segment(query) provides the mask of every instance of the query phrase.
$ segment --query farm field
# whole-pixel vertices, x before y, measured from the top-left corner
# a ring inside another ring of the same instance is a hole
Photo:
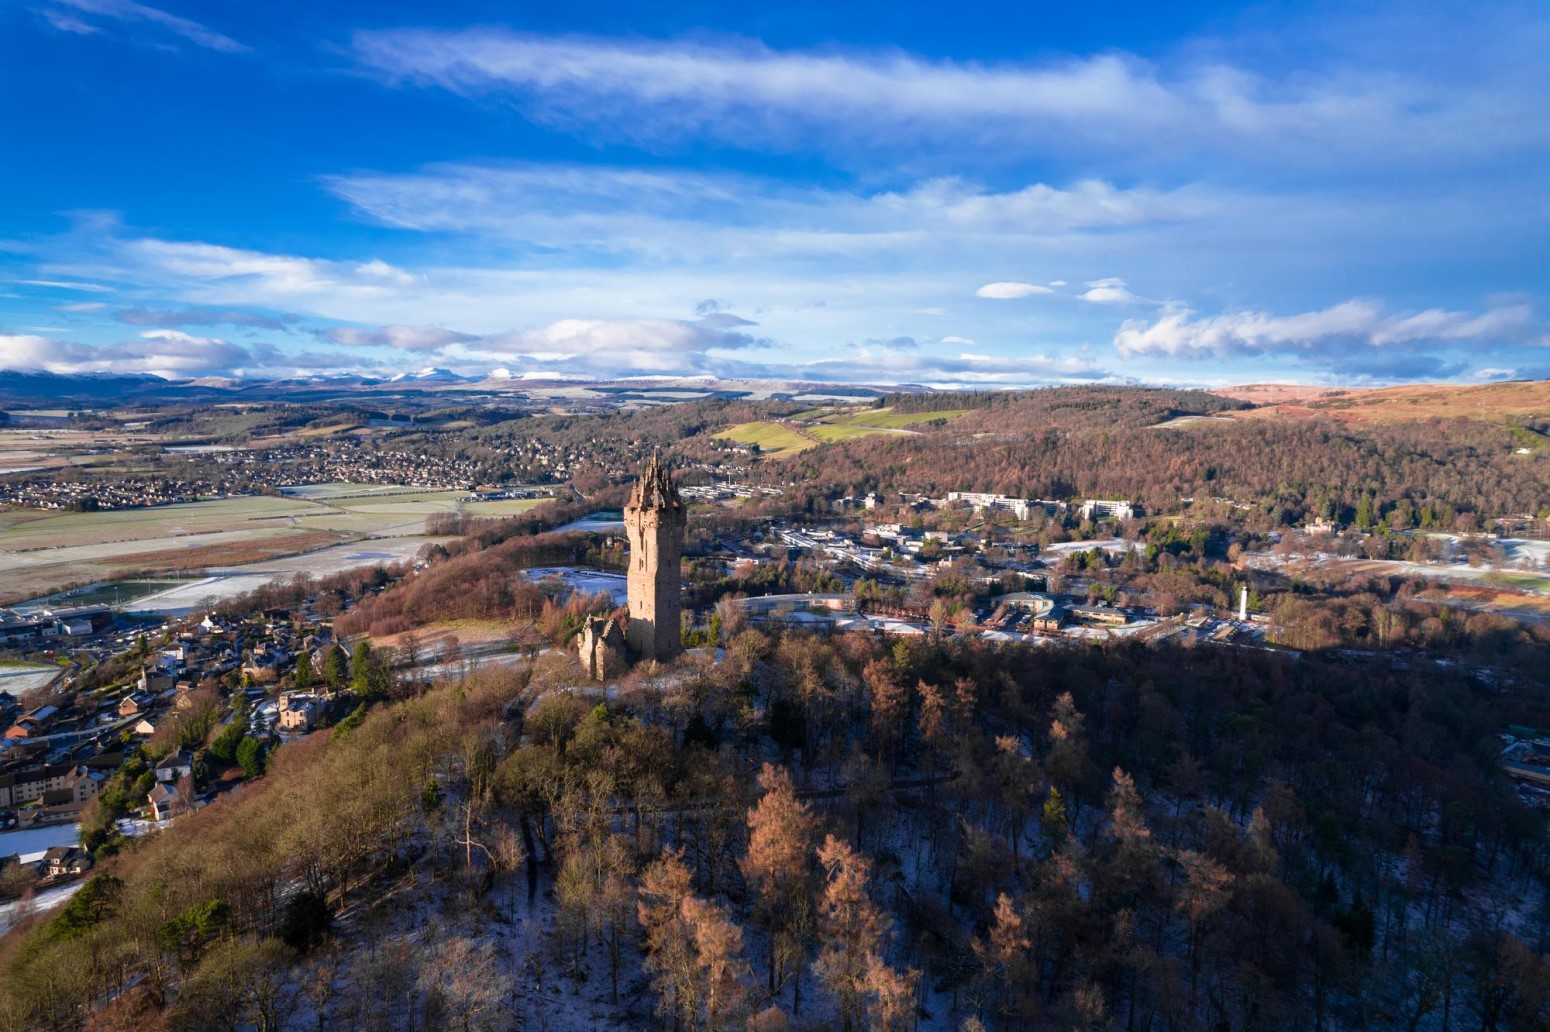
[[[1183,429],[1217,423],[1230,423],[1234,421],[1229,417],[1194,415],[1184,415],[1153,425],[1149,428],[1158,429]]]
[[[874,435],[880,431],[876,428],[834,423],[816,423],[804,428],[808,432],[826,442],[843,440]]]
[[[337,545],[300,555],[285,556],[258,562],[210,568],[206,577],[182,583],[168,589],[136,600],[122,607],[124,612],[148,615],[186,615],[200,611],[215,603],[252,591],[269,583],[302,574],[325,576],[358,567],[412,561],[424,545],[452,540],[444,537],[402,536]]]
[[[889,408],[868,408],[858,411],[842,412],[822,418],[821,422],[832,425],[862,427],[878,429],[903,429],[940,419],[951,420],[966,414],[968,409],[955,409],[927,412],[901,413]]]
[[[817,445],[816,441],[806,438],[791,428],[775,422],[759,421],[734,425],[714,436],[740,443],[757,445],[766,457],[781,459],[798,454]]]
[[[286,557],[361,541],[421,537],[428,516],[457,510],[464,492],[427,490],[384,485],[327,484],[295,489],[283,496],[252,496],[140,509],[85,513],[42,513],[18,509],[0,513],[0,605],[32,599],[69,588],[124,576],[264,564]],[[529,499],[482,503],[474,511],[486,516],[520,512],[536,503]]]
[[[963,409],[916,413],[898,413],[889,408],[882,409],[845,407],[841,408],[815,408],[798,413],[784,422],[763,421],[740,424],[727,428],[714,436],[747,444],[757,444],[766,457],[784,459],[826,442],[840,441],[877,434],[914,434],[910,427],[936,420],[950,420],[963,415],[969,410]]]
[[[502,499],[489,501],[464,503],[461,507],[461,511],[476,516],[504,516],[520,514],[529,510],[548,499],[542,498],[531,498],[527,499]]]

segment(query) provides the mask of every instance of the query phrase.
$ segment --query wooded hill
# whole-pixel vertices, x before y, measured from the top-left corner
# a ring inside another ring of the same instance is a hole
[[[1277,1029],[1423,1027],[1447,1014],[1455,1026],[1527,1031],[1550,1019],[1544,818],[1522,804],[1494,764],[1496,730],[1520,714],[1511,698],[1454,668],[1408,669],[1226,649],[993,647],[970,641],[774,636],[748,631],[728,643],[726,658],[655,682],[632,677],[605,701],[590,695],[565,657],[422,690],[401,684],[398,700],[278,751],[265,777],[103,863],[64,911],[0,942],[0,1029],[415,1029],[652,1027],[688,1029]]]

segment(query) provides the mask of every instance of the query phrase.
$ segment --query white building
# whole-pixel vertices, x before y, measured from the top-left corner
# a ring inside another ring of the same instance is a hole
[[[1135,508],[1131,502],[1118,500],[1087,500],[1082,505],[1079,511],[1081,518],[1085,520],[1109,517],[1121,520],[1133,519],[1135,515]]]

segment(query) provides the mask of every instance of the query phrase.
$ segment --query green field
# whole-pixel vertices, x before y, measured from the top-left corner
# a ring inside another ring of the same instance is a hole
[[[950,420],[965,415],[970,409],[955,409],[929,412],[901,413],[889,408],[881,408],[837,413],[823,419],[823,423],[844,426],[867,427],[881,429],[902,429],[939,419]]]
[[[714,436],[747,444],[757,444],[765,456],[778,459],[786,458],[815,447],[817,443],[805,434],[826,443],[847,440],[883,433],[911,433],[910,427],[938,420],[950,420],[963,415],[970,410],[961,409],[916,413],[900,413],[888,408],[883,409],[845,407],[809,409],[790,417],[788,423],[800,424],[801,433],[786,424],[769,421],[750,422],[730,427]]]
[[[816,446],[815,442],[778,423],[760,421],[740,424],[731,427],[714,436],[723,439],[728,439],[740,443],[758,445],[764,456],[777,459],[786,458]]]
[[[1493,572],[1486,575],[1483,579],[1488,583],[1520,591],[1539,592],[1550,592],[1550,578],[1530,573]]]
[[[826,442],[844,440],[862,437],[871,436],[879,432],[876,428],[834,423],[815,423],[803,429]]]
[[[506,516],[520,514],[548,500],[547,498],[529,498],[527,499],[505,499],[481,502],[464,503],[461,507],[461,511],[475,516]]]

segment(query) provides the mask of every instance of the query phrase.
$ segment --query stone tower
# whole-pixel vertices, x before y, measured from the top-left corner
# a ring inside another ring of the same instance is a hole
[[[628,595],[629,621],[625,638],[636,659],[670,660],[681,652],[681,560],[686,522],[686,508],[670,476],[670,471],[659,455],[651,456],[623,511],[629,544]]]

